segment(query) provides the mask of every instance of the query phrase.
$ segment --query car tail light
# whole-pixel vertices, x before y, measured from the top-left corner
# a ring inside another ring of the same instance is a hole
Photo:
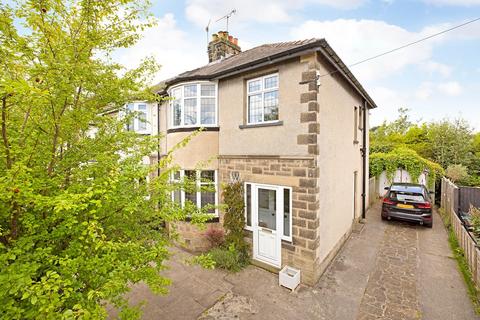
[[[428,202],[425,203],[417,204],[417,208],[422,209],[431,209],[431,204]]]
[[[394,202],[388,198],[386,196],[383,200],[383,204],[392,205],[396,204],[394,203],[396,202]]]

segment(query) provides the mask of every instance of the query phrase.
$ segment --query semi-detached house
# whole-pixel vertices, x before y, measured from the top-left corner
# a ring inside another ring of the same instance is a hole
[[[134,128],[165,135],[159,147],[160,157],[194,131],[204,127],[185,147],[174,151],[174,163],[181,169],[172,179],[178,180],[185,176],[196,179],[202,184],[209,180],[217,191],[189,193],[179,190],[172,195],[173,200],[183,203],[190,201],[200,207],[209,204],[219,204],[222,200],[222,184],[238,180],[244,182],[246,214],[245,234],[251,243],[253,260],[259,265],[276,270],[288,265],[302,270],[302,283],[314,284],[351,232],[353,223],[360,219],[368,201],[368,125],[369,110],[376,107],[375,103],[326,41],[319,39],[267,44],[242,52],[235,39],[224,32],[214,35],[208,47],[210,64],[178,75],[161,83],[160,95],[168,95],[170,99],[161,104],[133,103],[128,106],[144,115],[150,124],[133,123]],[[193,250],[206,249],[207,241],[203,232],[187,221],[176,224],[177,231],[186,245]],[[215,218],[207,223],[222,228],[222,211],[215,210]]]

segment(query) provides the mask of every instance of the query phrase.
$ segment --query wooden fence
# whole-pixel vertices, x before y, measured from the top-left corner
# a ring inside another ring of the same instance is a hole
[[[475,198],[473,201],[480,201],[480,188],[475,188],[479,191],[472,192],[468,187],[466,192],[464,187],[458,187],[446,178],[443,177],[441,187],[441,206],[450,218],[452,227],[457,238],[460,246],[464,251],[465,257],[468,263],[473,279],[478,286],[480,286],[480,251],[472,234],[464,226],[457,213],[462,206],[473,202],[468,202]],[[464,193],[469,195],[464,197]]]

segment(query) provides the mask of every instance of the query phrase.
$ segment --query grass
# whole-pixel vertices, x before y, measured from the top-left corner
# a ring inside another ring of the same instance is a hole
[[[467,292],[474,306],[475,311],[477,315],[480,315],[480,292],[473,280],[472,274],[469,268],[468,263],[465,257],[463,249],[460,247],[457,239],[451,224],[450,218],[445,212],[442,207],[439,211],[443,221],[448,231],[448,239],[450,247],[454,255],[454,258],[456,261],[465,283],[467,287]]]

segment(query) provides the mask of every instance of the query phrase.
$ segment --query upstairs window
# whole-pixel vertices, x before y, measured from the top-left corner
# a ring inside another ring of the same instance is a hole
[[[247,81],[247,123],[250,124],[278,121],[279,117],[278,116],[279,94],[278,90],[279,86],[279,82],[278,73],[269,75],[253,79]]]
[[[205,83],[199,83],[187,84],[173,88],[170,94],[172,98],[171,103],[171,128],[182,127],[211,126],[215,126],[217,122],[216,117],[216,84],[207,82]]]
[[[148,108],[146,103],[141,102],[139,103],[131,103],[127,104],[126,109],[126,114],[135,113],[135,116],[131,118],[126,128],[128,131],[132,131],[137,132],[143,134],[150,134],[150,127],[148,121]]]

